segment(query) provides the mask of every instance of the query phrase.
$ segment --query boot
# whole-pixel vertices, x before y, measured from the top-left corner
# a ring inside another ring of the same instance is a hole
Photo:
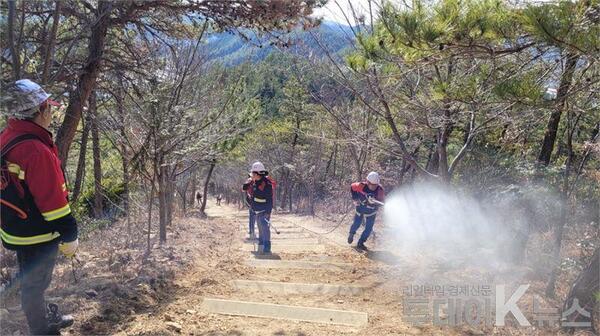
[[[354,234],[350,233],[347,240],[348,244],[351,244],[353,242],[353,238]]]
[[[264,251],[262,251],[266,254],[270,254],[271,252],[271,243],[270,241],[266,241],[264,245]]]
[[[364,244],[364,242],[359,241],[357,244],[357,248],[361,250],[368,251],[368,249]]]
[[[48,335],[60,335],[60,330],[66,328],[70,327],[74,322],[74,318],[70,315],[61,315],[56,304],[49,303],[47,308],[48,310],[47,317],[46,317],[48,325]]]

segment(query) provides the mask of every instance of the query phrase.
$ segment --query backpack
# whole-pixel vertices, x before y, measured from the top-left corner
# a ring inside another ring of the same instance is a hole
[[[27,185],[22,181],[18,181],[21,183],[15,183],[15,178],[11,175],[9,167],[5,157],[11,150],[19,144],[27,140],[37,140],[42,141],[40,138],[32,134],[25,134],[16,137],[0,148],[0,222],[10,223],[14,225],[26,225],[29,220],[42,218],[41,214],[33,202],[33,197],[29,191]]]

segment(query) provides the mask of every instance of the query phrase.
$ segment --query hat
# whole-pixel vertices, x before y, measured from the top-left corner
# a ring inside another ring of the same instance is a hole
[[[21,79],[6,88],[2,98],[2,112],[11,117],[22,119],[33,117],[34,113],[30,113],[30,111],[46,102],[51,105],[56,106],[60,106],[60,103],[53,100],[49,99],[50,95],[45,92],[38,84],[28,79]]]
[[[254,173],[255,172],[264,175],[268,174],[268,173],[265,168],[265,167],[261,162],[257,161],[258,162],[253,163],[251,167],[250,173]]]
[[[379,185],[380,183],[380,177],[378,173],[373,171],[368,174],[366,180],[367,178],[367,181],[373,184],[375,184]]]

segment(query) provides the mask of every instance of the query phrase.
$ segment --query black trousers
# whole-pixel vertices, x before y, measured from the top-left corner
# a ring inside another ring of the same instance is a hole
[[[43,335],[48,334],[48,325],[46,317],[46,303],[44,297],[44,293],[50,284],[58,250],[58,239],[51,242],[24,247],[17,251],[17,257],[20,271],[21,289],[21,300],[22,308],[26,316],[31,335]]]

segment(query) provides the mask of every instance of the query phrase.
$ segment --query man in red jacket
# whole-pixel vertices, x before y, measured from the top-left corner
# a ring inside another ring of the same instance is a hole
[[[2,175],[1,211],[2,215],[0,237],[5,248],[16,251],[20,274],[22,308],[26,316],[31,335],[59,335],[61,329],[72,325],[74,319],[70,316],[63,316],[58,313],[57,306],[53,304],[45,305],[44,292],[50,284],[58,250],[70,258],[74,255],[78,246],[78,229],[67,199],[68,194],[60,160],[51,133],[47,130],[52,120],[51,105],[58,106],[41,87],[32,81],[24,79],[17,81],[3,90],[3,112],[9,117],[7,126],[0,135]]]
[[[363,221],[365,222],[365,228],[362,233],[357,244],[357,248],[363,250],[368,250],[364,244],[371,234],[375,221],[376,214],[378,209],[381,205],[385,197],[385,193],[380,184],[380,178],[378,172],[370,172],[367,177],[365,182],[356,182],[351,185],[351,196],[356,208],[356,212],[353,223],[351,226],[348,238],[348,243],[351,244],[358,229]]]

